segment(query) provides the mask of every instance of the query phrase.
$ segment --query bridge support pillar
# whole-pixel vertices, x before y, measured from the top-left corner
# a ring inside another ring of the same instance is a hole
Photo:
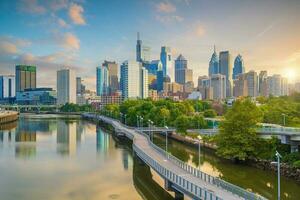
[[[291,142],[290,147],[291,145],[291,153],[298,152],[298,146],[299,144],[295,142]]]
[[[172,187],[172,182],[168,181],[170,180],[165,179],[165,189],[168,191],[173,191],[175,194],[175,200],[184,200],[184,194],[180,192],[173,188]]]

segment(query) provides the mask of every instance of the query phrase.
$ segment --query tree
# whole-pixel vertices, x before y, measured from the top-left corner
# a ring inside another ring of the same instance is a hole
[[[190,127],[190,120],[187,116],[183,115],[181,115],[177,117],[175,121],[175,126],[177,131],[181,133],[184,133],[185,134],[187,129]]]
[[[209,110],[205,110],[204,113],[204,117],[206,117],[213,118],[217,116],[217,115],[216,111],[212,109],[207,109]]]
[[[196,115],[192,117],[192,127],[190,128],[197,128],[195,129],[201,128],[199,129],[203,128],[207,128],[207,123],[204,119],[202,115]]]
[[[252,157],[256,157],[258,153],[256,148],[259,142],[258,136],[256,132],[256,124],[261,121],[261,113],[254,103],[252,103],[250,99],[236,101],[232,108],[228,110],[225,116],[225,120],[221,122],[220,127],[220,133],[215,137],[215,141],[218,147],[217,150],[217,154],[228,159],[245,160]]]

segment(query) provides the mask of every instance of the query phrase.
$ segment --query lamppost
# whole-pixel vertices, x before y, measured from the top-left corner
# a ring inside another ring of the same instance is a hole
[[[166,140],[166,157],[168,157],[168,127],[167,126],[163,127],[167,130],[165,132]]]
[[[277,176],[278,188],[277,188],[278,190],[277,199],[280,200],[280,158],[282,157],[278,151],[277,150],[275,154],[277,158],[277,162],[271,162],[272,165],[276,165],[277,167]]]
[[[139,128],[139,115],[137,115],[137,128]]]
[[[143,117],[141,115],[140,118],[141,122],[140,127],[143,127]]]
[[[198,158],[199,166],[198,167],[200,172],[200,163],[201,149],[201,144],[200,144],[202,137],[199,135],[197,136],[198,140]]]
[[[285,127],[286,123],[286,114],[282,113],[283,119],[283,124]]]
[[[152,143],[153,141],[153,133],[151,131],[151,125],[153,125],[153,122],[150,120],[148,120],[149,132],[150,140],[152,136]]]
[[[127,125],[126,118],[126,116],[128,115],[124,114],[124,121],[125,125]]]

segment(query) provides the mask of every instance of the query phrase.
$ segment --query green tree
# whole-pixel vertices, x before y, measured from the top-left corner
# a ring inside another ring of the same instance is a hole
[[[212,109],[207,109],[209,110],[205,110],[204,113],[204,117],[206,117],[213,118],[217,116],[217,115],[216,111]]]
[[[175,126],[177,131],[181,133],[184,133],[185,134],[187,129],[190,127],[190,121],[189,117],[188,117],[184,115],[180,115],[180,117],[179,115],[175,121]]]
[[[228,159],[245,160],[252,157],[256,157],[258,153],[256,148],[259,142],[259,139],[255,129],[256,125],[261,119],[261,114],[259,109],[248,99],[236,101],[231,109],[229,109],[225,116],[225,120],[221,122],[220,127],[220,133],[215,137],[215,141],[218,147],[217,154]]]

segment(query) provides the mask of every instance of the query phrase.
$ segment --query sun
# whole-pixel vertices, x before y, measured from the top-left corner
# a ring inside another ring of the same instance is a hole
[[[295,80],[296,76],[296,71],[292,68],[288,68],[285,70],[285,74],[286,78],[288,78],[289,81],[293,82]]]

